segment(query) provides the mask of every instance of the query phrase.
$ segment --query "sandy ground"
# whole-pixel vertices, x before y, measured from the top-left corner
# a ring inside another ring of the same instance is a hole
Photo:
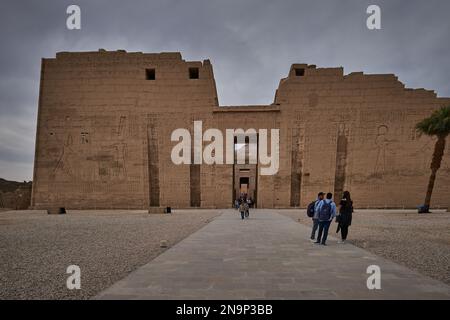
[[[48,215],[42,211],[12,211],[0,213],[0,299],[87,299],[121,279],[140,266],[144,265],[165,250],[160,247],[160,240],[167,240],[169,248],[203,226],[220,213],[218,210],[177,210],[172,214],[149,214],[144,211],[108,211],[94,211],[70,212],[65,215]],[[67,290],[66,281],[69,276],[66,272],[67,267],[74,264],[81,268],[81,290]]]
[[[436,279],[450,284],[450,213],[438,209],[431,214],[419,215],[416,210],[355,210],[352,225],[349,229],[348,242],[381,256]],[[307,217],[305,210],[278,210],[279,213],[289,216],[299,222],[308,226],[312,225],[311,219]],[[330,235],[336,236],[336,230],[337,224],[333,222],[330,228]]]

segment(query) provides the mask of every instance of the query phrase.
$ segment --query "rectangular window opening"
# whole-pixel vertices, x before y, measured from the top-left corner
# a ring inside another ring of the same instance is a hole
[[[146,69],[146,80],[156,80],[156,74],[155,69]]]

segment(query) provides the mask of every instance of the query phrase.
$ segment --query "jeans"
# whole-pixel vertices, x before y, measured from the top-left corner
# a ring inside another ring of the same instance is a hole
[[[319,221],[319,230],[318,234],[317,243],[320,243],[325,244],[326,242],[331,221]]]
[[[241,211],[241,218],[244,219],[245,212],[243,211]]]
[[[317,219],[312,219],[313,221],[313,225],[312,229],[311,238],[313,241],[315,238],[316,232],[318,228],[319,224],[319,220]]]

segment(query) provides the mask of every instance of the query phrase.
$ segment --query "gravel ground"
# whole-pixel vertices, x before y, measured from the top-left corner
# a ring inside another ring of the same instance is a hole
[[[418,272],[446,283],[450,285],[450,213],[438,209],[433,214],[419,215],[416,210],[355,210],[352,223],[349,229],[348,242],[365,249],[378,255],[396,262]],[[305,210],[279,210],[278,212],[308,226],[312,225],[311,219],[307,217]],[[330,235],[335,236],[337,224],[333,222],[330,228]]]
[[[65,215],[48,215],[42,211],[9,211],[0,213],[0,299],[88,299],[127,275],[132,271],[148,262],[164,251],[160,246],[160,240],[167,240],[169,248],[203,226],[220,213],[220,210],[175,210],[173,214],[149,214],[144,211],[109,211],[71,211]],[[74,264],[81,268],[81,290],[67,290],[66,281],[69,276],[66,272],[67,267]]]
[[[172,215],[148,214],[144,211],[109,211],[72,211],[65,215],[48,215],[41,211],[9,211],[0,213],[0,299],[88,299],[154,258],[166,249],[160,247],[160,240],[167,240],[169,247],[175,244],[200,228],[216,216],[220,214],[220,210],[175,210]],[[418,215],[415,211],[401,210],[356,210],[349,233],[348,242],[434,278],[450,284],[450,213],[439,212],[427,215]],[[67,290],[66,285],[67,276],[66,269],[71,263],[81,267],[81,290]],[[306,217],[305,210],[278,210],[276,211],[310,227],[312,221]],[[329,233],[335,237],[336,224],[334,222]],[[330,240],[329,245],[336,245]]]

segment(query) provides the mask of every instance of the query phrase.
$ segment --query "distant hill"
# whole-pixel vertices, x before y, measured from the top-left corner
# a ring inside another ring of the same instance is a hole
[[[0,179],[0,208],[19,209],[26,209],[29,207],[31,200],[31,193],[32,183],[31,181],[27,182],[26,181],[22,182],[11,181],[1,178]]]

